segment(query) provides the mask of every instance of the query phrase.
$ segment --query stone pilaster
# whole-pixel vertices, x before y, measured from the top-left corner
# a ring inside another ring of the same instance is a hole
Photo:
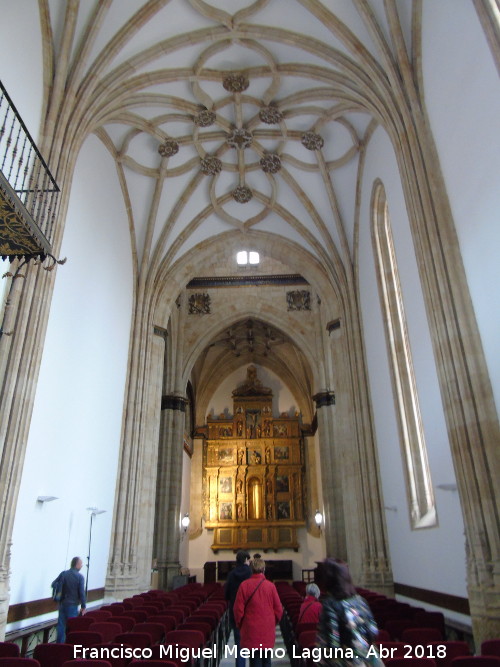
[[[163,337],[144,331],[133,336],[133,344],[128,394],[126,400],[126,416],[119,464],[110,556],[106,581],[106,594],[119,599],[150,589],[155,503],[162,372],[165,344]]]
[[[347,554],[343,494],[342,469],[338,457],[334,439],[335,427],[335,393],[326,389],[313,395],[317,411],[318,433],[322,475],[325,529],[326,555],[347,561]]]
[[[185,414],[187,399],[177,395],[163,395],[162,405],[158,465],[154,553],[156,558],[159,577],[159,588],[164,589],[171,588],[173,576],[179,573],[180,514],[182,474],[182,461]]]

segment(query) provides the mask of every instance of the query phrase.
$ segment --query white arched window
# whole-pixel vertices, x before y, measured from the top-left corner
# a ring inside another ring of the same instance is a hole
[[[382,311],[384,316],[385,330],[390,362],[392,381],[398,419],[401,445],[408,495],[412,528],[422,528],[437,525],[437,517],[420,410],[401,288],[384,185],[378,180],[374,186],[372,197],[372,235]]]

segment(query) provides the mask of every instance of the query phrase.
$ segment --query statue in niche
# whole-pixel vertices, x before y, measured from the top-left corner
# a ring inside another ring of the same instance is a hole
[[[260,424],[258,424],[256,430],[256,436],[257,438],[261,438],[262,434],[262,432]]]
[[[239,465],[243,465],[244,459],[244,450],[239,450],[238,453],[238,463]]]
[[[241,478],[237,480],[237,482],[236,489],[239,494],[243,492],[243,481]]]
[[[273,508],[272,503],[269,503],[268,502],[266,510],[267,509],[266,515],[268,520],[272,520],[273,516]]]
[[[241,421],[238,421],[237,424],[237,433],[238,437],[242,437],[243,431],[243,425]]]
[[[264,436],[266,437],[270,437],[271,435],[271,424],[270,420],[265,420],[264,423]]]
[[[265,451],[265,461],[268,465],[271,461],[271,454],[270,449],[268,446]]]
[[[243,518],[243,507],[241,503],[237,503],[237,519],[240,520]]]
[[[272,486],[272,481],[269,479],[267,479],[266,482],[266,491],[268,494],[272,494],[273,487]]]
[[[261,464],[261,460],[262,458],[260,452],[253,450],[250,455],[250,460],[251,464]]]

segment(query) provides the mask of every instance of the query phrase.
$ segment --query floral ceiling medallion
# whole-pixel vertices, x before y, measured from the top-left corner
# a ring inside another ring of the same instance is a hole
[[[215,122],[216,118],[216,113],[207,109],[203,109],[194,116],[193,121],[198,127],[207,127],[211,125]]]
[[[171,157],[179,152],[179,144],[174,140],[168,139],[162,144],[158,145],[158,152],[161,157]]]
[[[306,148],[311,151],[315,150],[319,150],[324,146],[324,141],[320,134],[310,131],[304,133],[301,138],[301,142],[304,146]]]
[[[283,118],[283,114],[279,108],[275,104],[271,103],[271,104],[259,110],[259,117],[261,121],[265,123],[270,125],[279,123]]]
[[[239,203],[245,203],[249,202],[252,198],[253,194],[251,190],[248,186],[244,185],[240,185],[233,190],[231,194],[234,200]]]
[[[237,149],[240,148],[242,149],[247,148],[252,144],[253,140],[253,136],[248,130],[244,129],[235,129],[228,134],[226,140],[229,146]]]
[[[249,80],[247,76],[241,73],[233,73],[226,76],[223,80],[223,86],[226,91],[233,93],[239,93],[243,92],[248,89],[249,85]]]
[[[262,170],[266,173],[270,173],[274,174],[280,171],[282,166],[280,158],[277,154],[269,153],[261,157],[260,163]]]
[[[207,156],[201,160],[201,171],[206,175],[215,175],[221,172],[222,168],[222,163],[220,159],[214,156]]]

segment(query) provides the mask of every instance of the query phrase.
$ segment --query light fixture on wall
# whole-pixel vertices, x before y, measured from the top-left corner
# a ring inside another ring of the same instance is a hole
[[[44,503],[53,501],[58,499],[58,497],[46,495],[44,496],[38,496],[37,498],[37,502],[41,504],[45,504]]]
[[[90,563],[91,545],[92,536],[93,520],[96,515],[102,514],[106,512],[106,510],[102,510],[95,507],[89,507],[85,508],[90,512],[90,519],[89,542],[87,560],[87,568],[85,588],[85,593],[87,597],[88,586],[89,572]]]
[[[186,534],[188,527],[189,529],[190,521],[189,513],[185,513],[181,520],[181,524],[184,530],[184,534],[185,532]]]
[[[318,509],[317,508],[314,515],[314,519],[315,523],[321,533],[321,528],[323,521],[323,516],[322,512]]]

